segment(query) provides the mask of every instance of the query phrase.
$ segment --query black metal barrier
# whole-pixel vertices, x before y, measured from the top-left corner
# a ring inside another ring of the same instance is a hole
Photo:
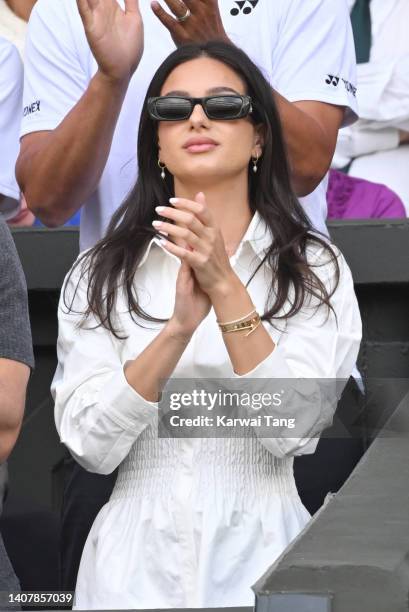
[[[378,436],[341,490],[316,513],[306,528],[258,582],[253,587],[256,593],[256,612],[407,612],[409,607],[409,392]]]
[[[324,492],[341,490],[316,515],[308,527],[267,574],[256,584],[257,609],[302,611],[315,610],[375,612],[386,609],[370,598],[366,604],[366,584],[376,583],[375,576],[384,577],[386,601],[390,587],[390,611],[409,609],[392,606],[399,598],[403,584],[408,592],[408,569],[404,562],[399,567],[397,560],[402,553],[408,532],[405,520],[409,517],[408,433],[407,428],[399,438],[378,439],[361,460],[374,435],[387,420],[408,390],[409,364],[409,221],[355,221],[330,223],[330,231],[334,241],[342,250],[352,270],[364,325],[364,335],[359,360],[359,367],[366,385],[364,435],[351,447],[336,447],[331,439],[321,440],[315,455],[296,458],[295,473],[301,497],[312,514],[323,504]],[[20,437],[9,461],[10,486],[1,523],[1,528],[7,549],[24,590],[58,590],[59,511],[62,499],[62,468],[66,452],[60,443],[54,425],[52,400],[49,388],[56,364],[56,308],[62,281],[78,252],[78,231],[72,227],[54,230],[32,229],[13,230],[13,234],[27,279],[36,368],[29,385],[25,418]],[[360,392],[353,386],[344,403],[362,411]],[[339,551],[339,565],[347,565],[354,588],[335,573]],[[382,554],[379,538],[375,538],[375,523],[382,530],[388,555]],[[315,491],[317,470],[321,472],[320,495]],[[402,582],[393,582],[393,565]],[[323,571],[331,561],[334,571]],[[303,556],[308,560],[308,568],[302,565]],[[342,485],[360,459],[349,480]],[[294,599],[282,599],[288,592]],[[354,596],[359,596],[360,605],[355,604]],[[316,597],[307,601],[306,594]],[[399,411],[406,412],[402,403]],[[397,537],[400,528],[402,537]]]

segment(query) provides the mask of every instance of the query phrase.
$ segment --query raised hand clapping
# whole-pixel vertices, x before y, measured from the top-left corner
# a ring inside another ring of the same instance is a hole
[[[116,0],[77,0],[78,9],[82,20],[89,45],[96,60],[101,73],[113,80],[129,80],[136,69],[142,56],[144,44],[143,25],[142,18],[140,13],[138,0],[125,0],[125,6],[123,11]]]
[[[183,44],[202,42],[210,40],[222,40],[226,42],[230,42],[223,25],[221,18],[218,4],[218,0],[165,0],[167,6],[172,12],[174,16],[172,16],[163,9],[157,0],[151,3],[152,11],[169,31],[177,47]]]

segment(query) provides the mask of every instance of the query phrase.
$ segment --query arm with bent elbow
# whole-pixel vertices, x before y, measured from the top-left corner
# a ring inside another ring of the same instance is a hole
[[[143,24],[136,0],[125,0],[124,11],[117,2],[100,3],[92,9],[86,0],[76,0],[90,48],[98,64],[98,69],[86,87],[82,80],[76,91],[76,103],[54,129],[50,130],[34,123],[31,132],[22,137],[20,152],[16,166],[16,176],[29,208],[45,225],[52,227],[64,224],[82,205],[96,189],[108,158],[114,132],[131,76],[138,66],[143,50]],[[54,70],[51,78],[46,65],[40,74],[30,58],[26,70],[26,83],[35,78],[43,81],[42,86],[46,87],[50,79],[61,84],[66,99],[71,99],[73,74],[83,74],[81,66],[67,66],[72,59],[70,55],[73,43],[65,42],[65,57],[60,48],[62,44],[46,24],[47,16],[40,13],[42,7],[35,7],[30,23],[27,46],[40,65],[49,56],[50,70]],[[52,90],[46,94],[50,97],[58,94]],[[61,27],[68,29],[68,24],[63,21]],[[59,18],[63,9],[56,8]],[[39,45],[44,47],[38,52]]]
[[[132,351],[132,358],[126,360],[122,353],[122,341],[117,340],[106,328],[102,327],[94,315],[88,315],[85,326],[81,326],[82,315],[87,305],[87,282],[84,275],[80,277],[80,263],[67,279],[62,290],[58,312],[59,330],[57,347],[58,365],[52,384],[51,391],[55,401],[55,422],[61,440],[79,464],[89,471],[108,475],[125,459],[135,441],[147,427],[155,424],[158,416],[158,404],[160,381],[170,377],[197,327],[209,309],[206,297],[204,305],[192,295],[193,289],[181,266],[176,283],[176,293],[174,313],[161,330],[143,350],[136,344]],[[124,315],[120,322],[121,327],[128,315]],[[73,305],[69,296],[76,296]]]
[[[16,442],[22,423],[25,405],[26,389],[29,377],[30,369],[27,365],[10,359],[0,358],[0,463],[6,461],[12,450]]]
[[[335,150],[338,134],[344,115],[343,107],[316,101],[310,101],[290,102],[276,91],[274,93],[283,127],[283,132],[287,147],[294,190],[299,197],[305,196],[312,192],[323,179],[329,168]]]
[[[16,176],[21,190],[24,194],[28,207],[46,226],[55,227],[62,225],[76,213],[97,187],[108,157],[114,131],[126,90],[126,84],[111,82],[98,72],[91,81],[88,88],[80,100],[59,125],[53,131],[41,131],[28,134],[22,138],[20,152],[16,166]],[[58,168],[58,180],[56,180],[56,168]]]
[[[11,234],[0,215],[0,248],[1,256],[0,277],[0,462],[4,462],[12,450],[17,438],[23,418],[26,390],[30,372],[30,367],[34,367],[34,362],[28,309],[27,290],[24,275]]]
[[[372,61],[358,65],[358,78],[360,97],[360,120],[339,136],[336,151],[336,156],[333,167],[341,167],[354,159],[382,151],[394,150],[401,145],[409,143],[409,81],[407,76],[409,69],[409,54],[382,61]]]
[[[314,453],[320,436],[325,429],[331,426],[339,397],[353,370],[357,358],[362,336],[362,325],[358,303],[355,295],[352,274],[342,254],[332,245],[337,256],[340,274],[337,286],[331,296],[330,301],[333,310],[328,311],[326,306],[318,303],[316,298],[307,299],[300,311],[286,321],[285,332],[281,334],[273,351],[252,370],[240,375],[235,372],[234,376],[243,389],[250,392],[255,388],[254,379],[262,379],[257,381],[257,391],[272,392],[272,381],[279,383],[283,400],[279,407],[267,408],[267,414],[293,422],[294,429],[286,426],[278,428],[265,424],[265,428],[256,428],[256,433],[261,443],[274,455],[281,458],[298,455]],[[336,284],[336,269],[322,249],[310,252],[309,262],[330,294]]]

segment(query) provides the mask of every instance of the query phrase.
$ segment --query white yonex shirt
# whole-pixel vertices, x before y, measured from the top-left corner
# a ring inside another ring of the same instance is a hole
[[[0,37],[0,195],[7,196],[5,200],[0,201],[0,212],[4,218],[8,219],[18,214],[20,191],[15,178],[15,165],[19,150],[19,133],[21,117],[21,106],[23,90],[23,66],[17,50],[10,42]]]
[[[233,42],[242,48],[261,69],[277,91],[291,101],[316,100],[347,107],[344,123],[349,124],[355,117],[356,110],[355,87],[355,53],[348,11],[344,0],[264,0],[243,3],[231,0],[218,0],[225,31]],[[26,49],[24,107],[21,135],[40,130],[52,130],[59,124],[84,93],[97,68],[86,38],[75,0],[38,0],[31,14]],[[150,9],[150,0],[140,0],[140,6],[145,30],[145,50],[141,61],[131,81],[117,124],[108,160],[97,191],[85,204],[81,218],[81,249],[87,248],[103,235],[112,214],[130,190],[136,179],[136,153],[139,116],[148,85],[156,69],[175,47],[170,35]],[[326,207],[326,179],[312,194],[301,201],[317,229],[325,231]]]

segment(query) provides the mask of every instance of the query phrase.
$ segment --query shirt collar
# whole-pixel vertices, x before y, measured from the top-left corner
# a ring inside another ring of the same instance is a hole
[[[258,211],[255,211],[251,221],[233,257],[235,261],[237,260],[240,255],[245,244],[249,244],[256,255],[261,259],[272,244],[272,235],[267,225],[260,215]],[[160,248],[168,257],[172,257],[179,262],[179,259],[174,255],[170,253],[162,246],[158,237],[153,237],[148,244],[142,257],[137,267],[140,268],[146,261],[149,255],[151,249],[154,245]]]
[[[138,270],[145,263],[153,246],[153,245],[157,245],[165,254],[171,257],[175,257],[174,255],[169,253],[165,249],[161,244],[159,238],[155,236],[150,240],[138,265],[137,268]]]
[[[245,243],[248,243],[259,258],[263,257],[265,253],[270,247],[272,243],[272,235],[266,223],[261,216],[258,211],[255,211],[251,221],[236,252],[238,256]]]

